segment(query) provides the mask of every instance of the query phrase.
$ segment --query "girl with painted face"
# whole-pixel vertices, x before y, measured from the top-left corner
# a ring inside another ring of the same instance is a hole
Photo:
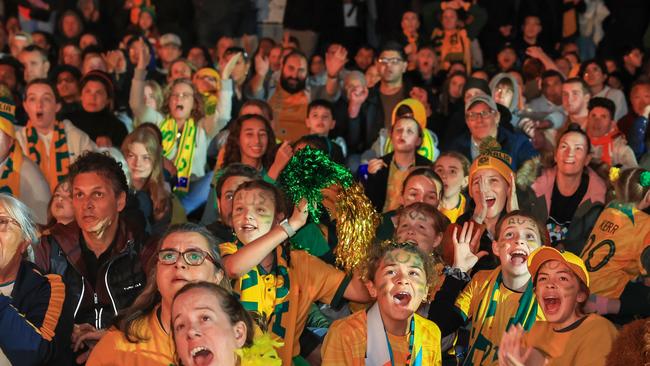
[[[354,275],[351,280],[344,273],[302,250],[291,250],[287,240],[305,225],[308,213],[306,201],[302,201],[288,218],[284,198],[278,188],[264,181],[250,181],[240,185],[233,196],[232,226],[237,238],[235,242],[221,244],[220,248],[227,276],[234,280],[234,288],[246,309],[260,313],[264,320],[270,323],[269,328],[275,338],[283,340],[284,346],[278,350],[284,365],[304,361],[300,356],[299,337],[305,326],[310,305],[316,301],[335,305],[343,298],[358,302],[369,301],[369,296],[361,280]]]
[[[179,224],[171,227],[162,237],[155,253],[156,260],[150,271],[147,284],[143,291],[133,304],[117,317],[112,328],[104,335],[94,348],[86,365],[169,365],[175,363],[175,349],[171,339],[172,302],[177,292],[186,284],[199,281],[207,281],[224,288],[231,288],[226,278],[216,244],[216,239],[204,228],[194,224]]]
[[[331,326],[325,340],[322,350],[323,365],[351,365],[355,366],[368,365],[441,365],[440,338],[440,331],[436,324],[418,315],[416,311],[427,298],[430,283],[435,273],[431,257],[412,244],[390,241],[374,247],[367,261],[365,272],[368,290],[375,301],[374,305],[367,311],[359,311],[348,317],[334,322]]]
[[[267,335],[255,335],[255,324],[250,314],[242,305],[236,297],[227,290],[212,283],[206,282],[197,282],[185,285],[175,296],[172,307],[172,324],[173,336],[176,347],[176,352],[181,364],[185,366],[236,366],[245,365],[249,362],[257,365],[280,366],[281,362],[274,348],[275,343],[269,340]]]
[[[584,307],[589,295],[589,273],[583,261],[573,253],[560,251],[549,247],[542,247],[534,251],[528,259],[529,272],[534,276],[535,294],[546,319],[535,323],[528,334],[524,334],[523,328],[519,325],[511,327],[502,338],[499,348],[499,366],[528,365],[605,365],[606,357],[612,348],[612,344],[618,332],[610,321],[597,314],[585,314]]]
[[[513,324],[520,324],[528,331],[539,315],[538,308],[533,291],[533,286],[527,264],[527,260],[531,252],[547,242],[545,228],[529,215],[517,210],[504,215],[496,225],[496,239],[492,242],[491,250],[500,265],[493,270],[474,272],[471,281],[467,272],[474,269],[480,257],[487,256],[487,251],[478,251],[478,234],[473,229],[475,222],[465,223],[461,229],[455,228],[453,232],[454,258],[452,267],[445,269],[446,279],[429,309],[429,319],[434,321],[441,329],[443,337],[453,333],[471,319],[471,332],[467,362],[477,365],[497,365],[497,349],[504,332]]]

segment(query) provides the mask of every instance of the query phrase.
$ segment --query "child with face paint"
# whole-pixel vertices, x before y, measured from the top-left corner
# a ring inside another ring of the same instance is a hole
[[[234,289],[247,310],[260,313],[269,326],[269,330],[275,338],[283,340],[284,346],[277,350],[285,365],[289,365],[293,362],[306,362],[300,356],[299,336],[303,331],[311,304],[317,301],[335,306],[344,298],[358,302],[367,302],[370,298],[361,280],[355,276],[351,277],[302,250],[290,250],[287,239],[293,236],[306,222],[308,213],[306,200],[299,204],[288,219],[283,196],[280,190],[269,183],[257,180],[240,184],[233,197],[232,226],[237,238],[235,242],[220,244],[220,252],[224,259],[224,266],[227,276],[234,280]]]
[[[474,223],[465,223],[458,237],[459,228],[454,229],[453,241],[455,246],[453,267],[446,272],[446,279],[429,309],[429,319],[434,321],[441,329],[443,337],[454,332],[461,326],[471,320],[469,347],[465,365],[496,365],[498,361],[498,348],[503,334],[511,325],[520,324],[528,331],[538,317],[542,316],[533,292],[533,286],[527,264],[527,260],[531,252],[541,246],[546,240],[545,227],[537,222],[532,216],[517,210],[506,214],[496,225],[497,238],[492,244],[492,252],[501,264],[495,270],[477,272],[465,287],[468,277],[467,272],[474,267],[480,257],[487,255],[484,251],[474,253],[473,246],[477,246],[478,235],[473,229]]]
[[[400,201],[400,207],[406,207],[417,202],[428,204],[434,207],[438,207],[440,198],[443,196],[443,181],[430,166],[420,166],[411,169],[404,181]],[[387,240],[393,237],[396,229],[397,221],[396,215],[399,210],[392,210],[382,214],[382,220],[377,230],[376,238],[378,241]]]
[[[367,286],[372,297],[376,300],[375,304],[366,311],[359,311],[348,317],[334,322],[331,326],[322,348],[323,365],[335,366],[342,365],[350,366],[375,365],[441,365],[440,338],[440,331],[436,325],[415,313],[419,307],[426,299],[431,278],[434,274],[432,259],[418,248],[409,243],[386,242],[374,247],[368,259],[366,270]]]
[[[534,277],[535,293],[547,321],[537,321],[527,335],[520,325],[512,326],[502,338],[499,350],[499,366],[534,365],[558,366],[563,365],[605,365],[606,357],[612,347],[617,331],[613,324],[602,316],[595,314],[585,315],[583,308],[589,295],[589,273],[583,261],[573,253],[559,251],[550,247],[543,247],[534,251],[528,259],[528,270]]]
[[[463,155],[454,151],[449,151],[441,154],[434,164],[434,170],[441,178],[443,182],[443,189],[444,193],[440,198],[438,209],[453,223],[466,212],[468,203],[463,192],[468,188],[470,161]]]
[[[440,245],[444,231],[449,224],[449,220],[440,212],[434,207],[426,203],[421,202],[417,202],[399,209],[396,215],[397,226],[396,224],[395,239],[399,242],[409,242],[417,246],[428,255],[439,254]]]

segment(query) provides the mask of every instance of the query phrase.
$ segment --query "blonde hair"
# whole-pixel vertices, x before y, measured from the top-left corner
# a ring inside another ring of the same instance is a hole
[[[642,201],[647,193],[650,189],[650,184],[645,186],[641,185],[642,177],[650,182],[650,172],[641,168],[632,168],[621,171],[619,177],[614,184],[615,194],[616,200],[626,203],[638,203]]]

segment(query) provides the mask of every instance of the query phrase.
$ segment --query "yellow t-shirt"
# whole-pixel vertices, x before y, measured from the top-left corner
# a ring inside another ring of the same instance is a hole
[[[547,366],[562,366],[566,365],[579,366],[605,366],[606,358],[618,333],[615,326],[605,318],[596,314],[590,314],[578,322],[564,329],[554,330],[552,324],[542,321],[535,323],[525,339],[528,346],[538,349],[548,358]]]
[[[367,345],[367,311],[360,311],[342,319],[335,321],[330,327],[321,349],[322,366],[365,366],[365,360]],[[416,326],[416,332],[422,332],[422,337],[424,341],[422,345],[423,365],[432,366],[441,365],[441,332],[436,324],[414,313]],[[408,335],[404,336],[395,336],[388,333],[388,338],[397,366],[408,366],[407,359],[409,351]]]
[[[116,365],[153,365],[166,366],[175,365],[175,361],[174,357],[175,349],[174,343],[172,337],[165,332],[158,320],[157,315],[158,306],[152,312],[145,317],[135,322],[133,326],[136,334],[140,334],[149,339],[138,343],[132,343],[128,341],[123,333],[115,328],[111,328],[100,340],[92,351],[86,364],[87,366]]]
[[[299,337],[306,324],[309,307],[316,301],[328,304],[337,302],[343,295],[348,283],[346,276],[343,272],[302,250],[291,250],[291,264],[288,269],[290,286],[288,293],[282,302],[276,302],[276,276],[272,274],[262,274],[263,270],[258,266],[242,277],[234,281],[234,291],[240,295],[240,302],[249,310],[256,311],[268,309],[282,308],[280,324],[273,318],[268,330],[277,337],[283,340],[285,345],[278,350],[279,354],[283,361],[283,365],[290,365],[292,358],[300,353]],[[219,246],[222,257],[237,252],[237,246],[233,243],[224,243]],[[266,313],[273,316],[277,316],[272,311]],[[247,290],[242,295],[242,286]]]
[[[465,213],[466,200],[463,194],[459,194],[460,200],[458,206],[452,209],[446,209],[440,206],[439,211],[449,219],[452,224],[456,222],[458,218]]]
[[[620,204],[613,201],[600,215],[594,227],[580,256],[583,260],[590,275],[590,292],[596,294],[611,298],[619,298],[628,282],[645,273],[640,258],[644,249],[650,246],[650,215],[638,210],[631,204]]]
[[[397,209],[400,205],[404,180],[408,177],[409,170],[402,170],[398,169],[394,161],[390,161],[389,170],[387,185],[386,198],[384,206],[382,212],[386,212],[391,211]]]
[[[471,363],[465,363],[471,365],[498,365],[498,347],[502,336],[511,320],[517,312],[523,293],[513,291],[501,284],[495,294],[496,308],[488,324],[486,310],[489,306],[487,298],[492,290],[493,282],[489,280],[502,269],[498,268],[490,271],[478,271],[457,298],[455,303],[456,309],[464,319],[471,319],[471,328],[468,357],[472,357]],[[543,313],[536,303],[537,310],[536,320],[543,320]],[[475,314],[483,315],[482,319],[474,319]]]

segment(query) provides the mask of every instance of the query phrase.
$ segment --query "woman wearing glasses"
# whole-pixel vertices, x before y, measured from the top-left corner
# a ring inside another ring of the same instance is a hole
[[[133,305],[120,314],[114,322],[115,326],[103,336],[90,355],[87,365],[166,365],[175,364],[174,355],[175,351],[171,334],[171,305],[176,292],[188,283],[202,281],[214,283],[229,289],[230,287],[224,273],[214,237],[204,228],[190,223],[172,226],[161,238],[155,263],[150,270],[148,283],[140,296],[134,301]]]

